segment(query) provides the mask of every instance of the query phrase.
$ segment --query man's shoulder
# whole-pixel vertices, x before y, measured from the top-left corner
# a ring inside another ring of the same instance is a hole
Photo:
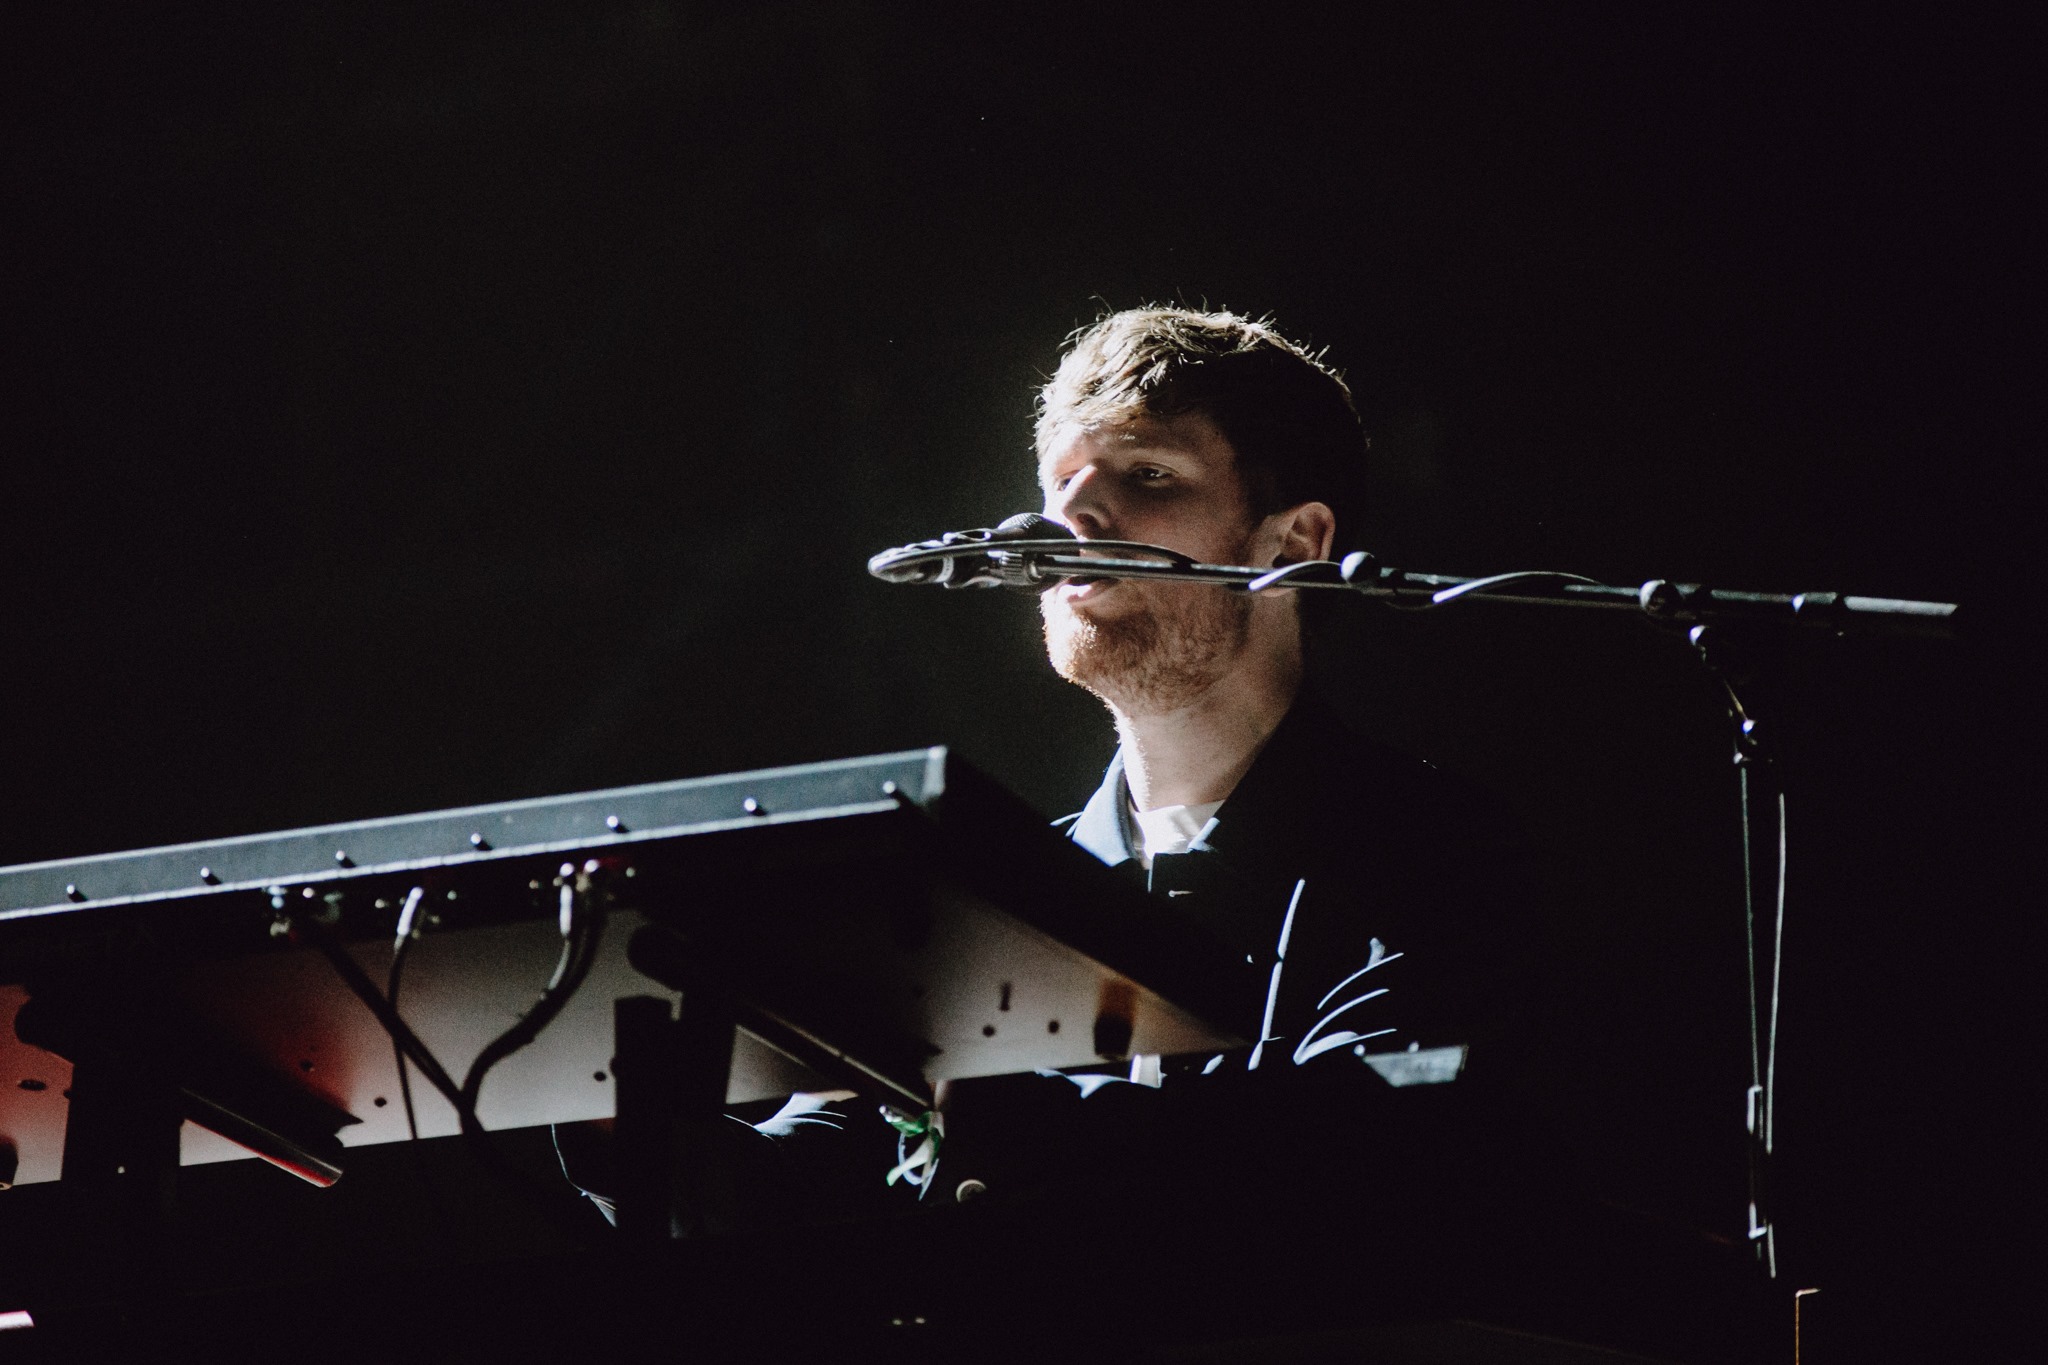
[[[1362,733],[1326,704],[1308,697],[1293,710],[1254,770],[1258,794],[1294,801],[1328,798],[1341,805],[1368,804],[1382,819],[1436,818],[1470,807],[1497,807],[1506,803],[1474,780],[1445,769],[1429,759]]]

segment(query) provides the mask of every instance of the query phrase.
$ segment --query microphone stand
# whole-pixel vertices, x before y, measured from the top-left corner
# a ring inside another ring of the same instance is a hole
[[[1961,609],[1952,603],[1810,591],[1789,593],[1737,591],[1655,579],[1633,586],[1607,584],[1577,574],[1530,570],[1475,578],[1414,572],[1385,565],[1369,553],[1355,552],[1338,561],[1308,561],[1271,569],[1200,563],[1172,550],[1136,542],[1072,539],[1059,524],[1027,513],[991,531],[964,532],[880,553],[868,561],[871,574],[886,581],[1041,591],[1068,580],[1124,578],[1210,583],[1249,593],[1285,588],[1351,591],[1403,610],[1428,610],[1467,600],[1530,607],[1620,610],[1638,613],[1660,625],[1685,628],[1696,655],[1723,691],[1733,734],[1740,818],[1750,1074],[1746,1103],[1748,1202],[1747,1237],[1765,1276],[1777,1274],[1768,1179],[1772,1157],[1775,1065],[1786,891],[1785,793],[1747,696],[1748,672],[1738,644],[1742,630],[1782,626],[1947,639],[1956,635]],[[1766,885],[1773,887],[1767,973],[1759,971],[1758,919]]]

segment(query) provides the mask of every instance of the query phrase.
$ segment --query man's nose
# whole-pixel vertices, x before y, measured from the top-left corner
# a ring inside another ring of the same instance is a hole
[[[1081,538],[1114,538],[1115,512],[1108,494],[1108,481],[1099,469],[1089,466],[1070,476],[1065,486],[1049,500],[1048,514],[1062,521]]]

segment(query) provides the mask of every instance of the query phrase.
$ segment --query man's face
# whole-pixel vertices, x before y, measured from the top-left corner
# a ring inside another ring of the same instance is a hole
[[[1045,514],[1068,525],[1079,538],[1139,541],[1174,549],[1202,563],[1248,563],[1260,524],[1250,513],[1233,446],[1208,416],[1197,413],[1162,419],[1144,418],[1099,429],[1057,431],[1039,464]],[[1225,673],[1247,644],[1254,604],[1248,597],[1212,586],[1139,580],[1099,580],[1084,584],[1062,584],[1040,595],[1049,655],[1057,671],[1130,714],[1167,711],[1187,705]]]

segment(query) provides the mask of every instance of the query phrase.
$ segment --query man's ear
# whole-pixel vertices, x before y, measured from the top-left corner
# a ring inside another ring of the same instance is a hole
[[[1331,508],[1321,502],[1309,501],[1276,514],[1268,520],[1268,528],[1277,544],[1274,561],[1275,566],[1328,558],[1334,543],[1335,518]]]

